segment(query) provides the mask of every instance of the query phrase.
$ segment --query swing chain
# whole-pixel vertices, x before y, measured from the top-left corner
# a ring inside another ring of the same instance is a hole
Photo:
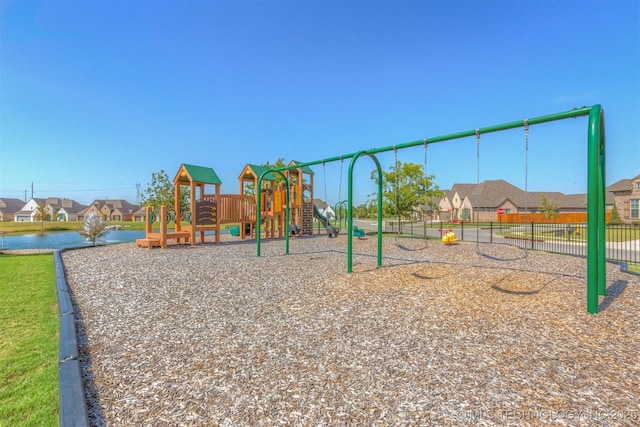
[[[525,215],[528,215],[528,162],[529,140],[529,122],[527,117],[524,121],[525,146]]]
[[[341,196],[342,183],[343,169],[343,164],[344,160],[342,156],[340,156],[340,163],[341,161],[340,168],[340,173],[339,190],[338,203],[340,203],[342,201]]]
[[[424,162],[423,166],[424,182],[424,199],[423,204],[425,208],[423,211],[423,219],[426,221],[425,211],[427,211],[427,207],[428,189],[428,185],[429,183],[427,173],[427,157],[428,145],[426,137],[423,141],[424,147]]]
[[[426,137],[423,141],[424,147],[424,166],[423,171],[425,174],[426,176],[427,157],[427,155],[428,145],[427,140]]]
[[[328,203],[328,198],[326,174],[326,167],[324,159],[322,161],[323,173],[324,187],[325,199],[325,203],[329,204]]]
[[[477,163],[476,196],[476,200],[474,212],[474,216],[476,217],[476,221],[479,221],[479,217],[475,214],[476,209],[479,209],[479,201],[480,179],[480,130],[478,127],[476,130],[476,151]],[[476,236],[478,237],[478,233]]]
[[[395,145],[393,146],[394,156],[394,162],[395,184],[395,204],[394,208],[395,212],[398,222],[398,229],[397,234],[401,233],[400,232],[400,216],[398,208],[399,198],[399,190],[398,185],[399,187],[398,166],[398,159],[397,146]]]

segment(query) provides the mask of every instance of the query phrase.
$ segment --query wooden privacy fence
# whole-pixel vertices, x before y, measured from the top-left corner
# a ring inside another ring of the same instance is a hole
[[[560,213],[556,218],[547,218],[543,213],[530,213],[526,214],[520,213],[511,213],[500,215],[496,215],[496,221],[504,223],[527,223],[531,222],[540,223],[587,223],[587,212],[583,213]],[[606,214],[606,222],[611,221],[611,212],[607,211]]]

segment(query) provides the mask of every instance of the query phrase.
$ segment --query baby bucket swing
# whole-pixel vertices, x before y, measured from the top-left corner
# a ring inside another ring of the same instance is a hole
[[[338,201],[334,207],[334,217],[333,226],[336,231],[336,236],[340,231],[341,229],[346,228],[348,220],[347,221],[348,211],[348,200],[342,200],[341,194],[343,177],[344,158],[340,157],[340,175],[339,182]],[[361,240],[366,240],[366,234],[364,230],[354,225],[352,229],[353,236],[354,236]],[[325,178],[325,198],[327,197],[326,182]]]
[[[528,213],[528,157],[529,135],[529,123],[527,118],[523,122],[525,146],[525,168],[524,166],[525,175],[524,206],[525,214]],[[500,258],[482,251],[479,235],[480,235],[480,227],[478,226],[476,237],[476,253],[483,257],[498,261],[511,261],[523,259],[528,257],[527,245],[524,245],[524,253],[520,256],[508,258]],[[479,129],[476,129],[476,146],[477,168],[476,197],[476,208],[480,207],[480,190],[480,143],[481,139]]]
[[[410,251],[417,251],[426,249],[428,246],[428,238],[426,232],[427,224],[424,209],[421,210],[423,221],[423,237],[401,237],[401,218],[398,210],[400,187],[399,189],[398,155],[396,145],[393,148],[394,152],[395,166],[395,213],[397,218],[398,228],[395,233],[394,242],[395,246],[403,250]],[[423,164],[424,186],[424,204],[427,204],[428,188],[427,165],[427,159],[428,143],[425,138],[423,142],[424,148],[424,160]],[[420,243],[413,243],[408,246],[404,244],[409,241],[418,242]],[[400,243],[402,239],[405,243]]]
[[[333,238],[338,236],[340,232],[340,228],[338,225],[336,228],[336,222],[332,225],[330,220],[328,216],[322,215],[318,210],[315,215],[321,223],[325,226],[326,231],[329,238]],[[326,162],[322,161],[323,173],[324,186],[325,198],[325,203],[329,206],[328,201],[327,203],[328,197],[326,177],[326,168],[325,163]],[[341,172],[340,176],[342,177],[342,163],[341,166]],[[341,192],[341,180],[340,183],[340,188],[339,192]],[[315,204],[313,209],[316,209]]]

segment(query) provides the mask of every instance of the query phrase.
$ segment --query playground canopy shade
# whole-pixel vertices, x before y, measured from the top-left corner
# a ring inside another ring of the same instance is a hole
[[[188,182],[191,181],[206,184],[218,185],[222,184],[221,180],[213,169],[209,167],[205,167],[187,164],[182,164],[174,181]],[[183,175],[185,171],[187,175]]]
[[[239,178],[244,179],[254,178],[256,179],[260,176],[266,171],[270,171],[270,169],[266,167],[258,165],[252,164],[247,164],[245,168],[242,172]],[[271,181],[276,181],[276,177],[272,173],[268,172],[264,175],[264,179]]]

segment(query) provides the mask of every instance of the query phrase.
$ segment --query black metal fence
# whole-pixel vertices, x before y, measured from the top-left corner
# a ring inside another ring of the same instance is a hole
[[[387,221],[385,225],[385,232],[407,234],[432,238],[441,238],[447,231],[453,231],[459,240],[487,243],[509,244],[524,248],[563,254],[567,254],[587,257],[587,237],[588,229],[586,223],[565,223],[561,224],[539,223],[506,223],[494,222],[478,224],[473,223],[415,222],[408,222]],[[613,261],[622,261],[634,264],[640,264],[640,224],[608,224],[606,228],[606,247],[607,259]]]

